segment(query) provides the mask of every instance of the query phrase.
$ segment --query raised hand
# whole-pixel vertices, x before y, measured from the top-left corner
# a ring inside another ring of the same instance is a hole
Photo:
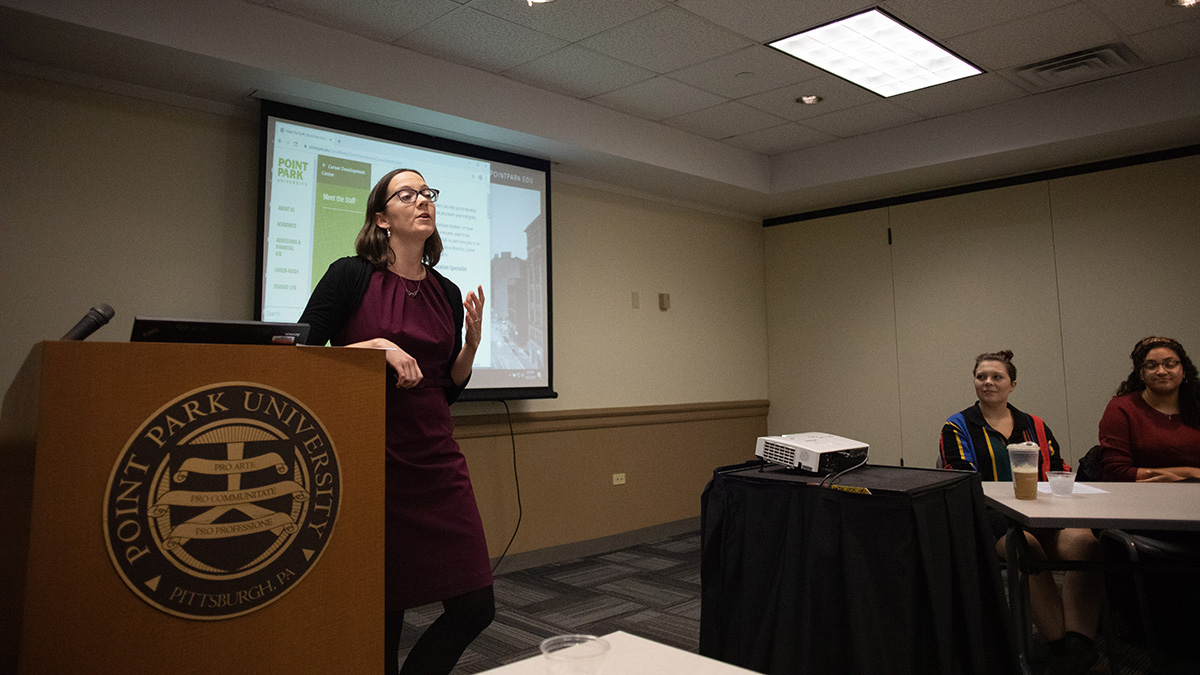
[[[484,293],[481,284],[476,290],[468,293],[463,304],[465,311],[465,325],[466,331],[465,344],[473,350],[479,347],[481,339],[481,324],[483,317],[483,311],[485,303]]]

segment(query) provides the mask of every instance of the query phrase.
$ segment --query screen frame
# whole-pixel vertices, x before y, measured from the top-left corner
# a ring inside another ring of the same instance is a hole
[[[352,117],[297,106],[268,99],[260,99],[258,207],[255,272],[254,318],[261,322],[264,285],[266,230],[268,223],[266,195],[269,142],[268,135],[270,118],[274,117],[303,124],[317,125],[337,130],[436,151],[466,156],[475,159],[508,164],[545,173],[545,239],[546,261],[546,385],[485,388],[472,388],[469,383],[459,396],[458,401],[491,401],[558,398],[553,386],[553,332],[553,271],[551,207],[552,201],[551,161],[431,135]]]

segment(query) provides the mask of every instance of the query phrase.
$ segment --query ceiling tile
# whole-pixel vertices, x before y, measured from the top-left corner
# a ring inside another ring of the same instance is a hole
[[[790,120],[800,120],[818,116],[837,110],[879,101],[881,97],[842,79],[822,71],[822,75],[802,83],[739,99],[742,103]],[[812,94],[819,95],[823,99],[818,105],[803,105],[795,101],[799,96]]]
[[[768,156],[813,146],[838,139],[837,137],[790,122],[781,125],[724,139],[723,142]]]
[[[735,3],[728,0],[678,0],[678,6],[758,42],[764,43],[844,17],[865,8],[861,0],[824,0],[820,2],[803,2],[795,0],[747,0]]]
[[[1124,33],[1130,35],[1140,33],[1178,23],[1197,20],[1198,8],[1185,8],[1167,5],[1165,1],[1141,2],[1132,2],[1128,0],[1088,0],[1088,4],[1093,6]]]
[[[1132,36],[1130,40],[1138,51],[1153,64],[1164,64],[1183,59],[1200,56],[1200,19],[1175,24]]]
[[[1109,43],[1120,37],[1102,17],[1080,4],[1076,3],[949,40],[947,46],[978,66],[993,71],[1032,63]]]
[[[552,2],[530,6],[521,0],[471,0],[469,7],[568,41],[575,42],[665,7],[665,3],[660,0],[599,0]]]
[[[663,76],[659,76],[630,86],[588,99],[601,105],[649,120],[658,120],[713,106],[723,102],[724,98]]]
[[[567,43],[556,38],[466,7],[462,7],[441,17],[422,28],[401,38],[396,44],[433,56],[494,72],[504,71],[562,47]],[[469,44],[469,49],[462,47]]]
[[[576,45],[567,46],[504,72],[503,74],[519,81],[548,90],[584,99],[655,77],[652,72]]]
[[[729,98],[738,98],[778,88],[782,86],[811,79],[819,75],[822,71],[799,60],[762,45],[753,45],[745,48],[690,67],[670,72],[671,77]]]
[[[718,105],[661,121],[665,124],[713,139],[722,139],[782,124],[785,120],[734,101],[730,101]]]
[[[985,73],[887,98],[888,102],[907,108],[928,118],[937,117],[983,107],[1028,95],[1024,90],[994,73]]]
[[[584,40],[581,45],[660,73],[665,73],[707,60],[749,45],[749,41],[675,7],[668,7],[662,10],[642,17]]]
[[[336,28],[361,35],[391,42],[417,29],[458,8],[458,4],[450,0],[407,0],[402,8],[386,5],[376,0],[342,0],[332,3],[322,0],[270,0],[267,5]]]
[[[842,137],[848,137],[903,125],[920,120],[920,116],[909,110],[885,101],[878,102],[839,111],[804,120],[803,124],[823,132]]]
[[[887,0],[883,5],[884,9],[894,14],[898,18],[929,37],[940,40],[1002,24],[1043,12],[1076,1],[1072,0]]]

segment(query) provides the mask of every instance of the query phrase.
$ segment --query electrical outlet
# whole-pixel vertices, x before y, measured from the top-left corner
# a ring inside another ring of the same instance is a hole
[[[626,482],[626,473],[614,473],[612,477],[612,481],[613,485],[624,485]]]

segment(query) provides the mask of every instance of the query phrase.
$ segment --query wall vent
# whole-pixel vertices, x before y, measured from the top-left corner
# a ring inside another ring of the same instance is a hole
[[[1069,54],[1015,68],[1013,72],[1016,82],[1033,93],[1052,90],[1101,79],[1140,69],[1145,65],[1127,45],[1117,42],[1090,49]]]

